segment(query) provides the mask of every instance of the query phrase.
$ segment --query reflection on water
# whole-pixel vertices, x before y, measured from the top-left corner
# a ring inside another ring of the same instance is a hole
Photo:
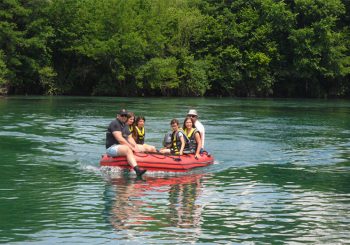
[[[320,171],[314,167],[296,169],[292,166],[279,165],[271,166],[262,164],[254,167],[230,169],[216,174],[209,173],[193,174],[166,177],[146,175],[144,180],[137,180],[134,175],[125,173],[110,178],[104,194],[105,198],[105,218],[112,226],[118,239],[137,241],[147,244],[160,240],[165,243],[173,241],[173,243],[227,244],[227,241],[237,243],[258,241],[264,243],[302,243],[322,244],[345,243],[349,235],[349,218],[348,213],[350,209],[349,179],[347,173],[342,177],[335,173],[328,171],[326,167]]]
[[[190,242],[196,240],[200,236],[201,230],[201,217],[203,206],[204,205],[197,203],[202,191],[201,179],[204,174],[192,174],[188,175],[167,177],[158,177],[146,176],[141,180],[136,179],[132,176],[127,175],[115,176],[110,180],[105,193],[106,209],[106,217],[110,223],[117,232],[121,230],[136,230],[143,234],[153,231],[166,231],[166,236],[162,236],[162,240],[166,239],[173,240],[173,235],[177,236],[180,231],[183,236],[179,240]]]

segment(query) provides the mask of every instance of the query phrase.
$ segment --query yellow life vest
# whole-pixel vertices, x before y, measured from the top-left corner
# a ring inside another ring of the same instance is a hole
[[[178,128],[180,129],[176,132],[177,133],[173,132],[172,137],[172,147],[171,149],[173,153],[178,154],[179,154],[181,147],[181,141],[179,136],[179,132],[181,132],[182,133],[184,137],[185,145],[188,144],[189,140],[186,134],[183,130],[182,128]]]
[[[193,134],[196,130],[196,128],[190,128],[192,129],[188,132],[187,128],[185,128],[184,131],[186,135],[190,140]]]
[[[140,144],[144,144],[145,134],[145,129],[144,127],[140,129],[136,126],[135,127],[137,134],[137,138],[136,143]]]
[[[187,150],[191,150],[189,151],[195,152],[198,144],[197,143],[195,138],[195,134],[198,132],[199,132],[196,128],[192,128],[189,130],[188,131],[186,127],[184,131],[184,132],[188,138],[189,140],[190,141],[186,144],[185,149]]]

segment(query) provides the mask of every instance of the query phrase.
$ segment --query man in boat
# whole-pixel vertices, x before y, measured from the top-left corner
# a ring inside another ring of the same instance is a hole
[[[201,155],[203,153],[204,149],[205,133],[205,129],[203,125],[198,119],[198,115],[196,110],[192,109],[191,108],[187,114],[187,116],[188,116],[192,118],[194,123],[195,123],[195,128],[199,131],[201,138],[201,143],[202,147],[200,151]]]
[[[128,139],[132,137],[127,125],[125,124],[127,119],[128,112],[123,108],[117,115],[116,119],[111,122],[108,127],[106,133],[106,151],[107,155],[112,157],[121,156],[126,156],[128,162],[130,166],[132,166],[138,176],[141,177],[147,170],[141,170],[138,166],[134,156],[134,152],[139,152],[137,146],[129,143]]]

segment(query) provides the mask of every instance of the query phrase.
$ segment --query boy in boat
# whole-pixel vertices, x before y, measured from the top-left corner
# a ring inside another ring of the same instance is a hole
[[[179,126],[179,121],[176,119],[172,119],[170,123],[171,127],[173,132],[171,137],[172,141],[170,148],[162,148],[160,151],[160,153],[165,153],[169,154],[170,153],[178,155],[183,155],[183,153],[186,143],[188,140],[183,131]]]
[[[145,170],[141,170],[138,166],[134,156],[133,152],[140,152],[136,146],[129,143],[128,140],[129,136],[132,140],[132,136],[129,130],[127,125],[125,124],[127,119],[128,112],[123,108],[117,115],[116,119],[111,122],[108,127],[106,133],[106,151],[107,155],[112,157],[121,156],[126,156],[128,162],[130,166],[132,166],[136,173],[139,178],[147,171]]]

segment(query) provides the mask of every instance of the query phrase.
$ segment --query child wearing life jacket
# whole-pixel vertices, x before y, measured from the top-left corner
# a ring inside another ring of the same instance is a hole
[[[129,130],[131,133],[137,147],[141,152],[155,152],[157,151],[155,147],[151,145],[145,144],[144,145],[145,137],[145,130],[144,126],[145,118],[142,116],[137,117],[135,121],[135,117],[133,113],[129,113],[127,116],[127,125],[129,126]]]
[[[187,141],[188,143],[188,140],[183,131],[179,126],[179,121],[176,119],[172,119],[170,123],[171,127],[173,132],[171,137],[172,141],[171,146],[167,148],[163,148],[159,151],[162,153],[170,153],[178,155],[183,155],[183,154],[185,147]]]

